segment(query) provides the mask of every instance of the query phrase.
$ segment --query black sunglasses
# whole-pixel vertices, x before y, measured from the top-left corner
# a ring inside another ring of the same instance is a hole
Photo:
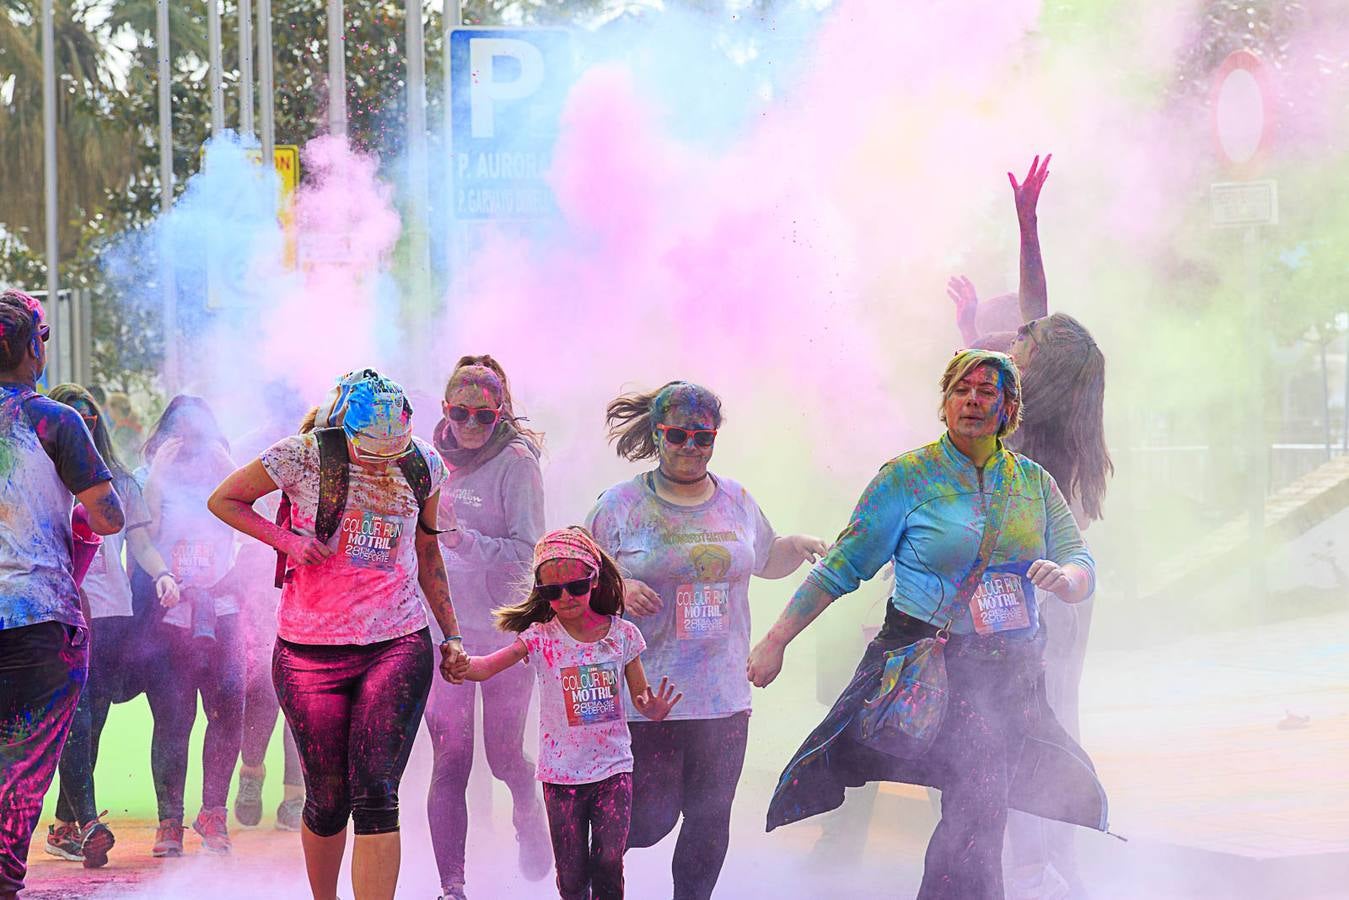
[[[497,421],[501,412],[500,408],[492,408],[488,407],[472,408],[460,405],[455,405],[448,408],[447,415],[450,420],[460,423],[465,422],[471,417],[480,425],[490,425]]]
[[[661,432],[669,443],[675,446],[682,446],[691,436],[695,447],[706,448],[713,446],[717,433],[717,429],[689,429],[663,424],[657,424],[656,429]]]
[[[561,584],[536,584],[535,590],[540,598],[548,602],[555,602],[561,598],[564,588],[572,597],[582,597],[589,593],[593,586],[592,579],[588,577]]]

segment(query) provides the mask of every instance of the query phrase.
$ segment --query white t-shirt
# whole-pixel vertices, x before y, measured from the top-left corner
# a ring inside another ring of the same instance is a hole
[[[327,544],[336,552],[321,564],[295,566],[283,590],[277,612],[278,636],[293,643],[320,645],[370,644],[405,636],[426,627],[426,617],[419,598],[415,537],[419,513],[414,492],[395,461],[373,469],[348,462],[349,493],[338,528]],[[291,530],[301,535],[314,538],[320,478],[319,438],[312,433],[286,437],[261,454],[260,461],[273,480],[292,500]],[[446,479],[446,466],[433,446],[415,437],[413,443],[428,465],[433,496]]]
[[[637,628],[621,618],[611,617],[609,631],[603,639],[589,643],[579,642],[569,634],[557,619],[532,625],[519,636],[528,653],[527,662],[534,671],[540,699],[540,721],[537,777],[540,781],[557,784],[586,784],[600,781],[616,774],[633,771],[633,757],[623,698],[626,687],[623,668],[645,650],[645,642]]]

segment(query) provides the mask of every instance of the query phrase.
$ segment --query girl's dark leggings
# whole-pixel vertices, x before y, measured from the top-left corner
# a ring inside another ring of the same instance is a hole
[[[624,894],[623,858],[632,806],[633,779],[631,773],[619,773],[601,781],[579,785],[544,783],[543,791],[556,865],[556,881],[561,900],[621,900]]]
[[[273,654],[272,676],[281,707],[295,738],[307,790],[303,819],[310,832],[323,837],[339,834],[351,818],[356,835],[398,831],[398,788],[425,707],[433,675],[433,657],[428,628],[412,634],[368,645],[301,645],[278,639]]]
[[[202,807],[225,807],[241,743],[244,688],[244,663],[238,614],[222,615],[215,622],[213,639],[194,637],[189,629],[162,624],[156,626],[157,640],[167,657],[163,672],[146,680],[146,694],[154,719],[151,753],[151,762],[160,819],[182,820],[184,813],[184,788],[188,765],[189,741],[196,715],[198,692],[208,721],[202,753],[203,776]]]
[[[713,894],[729,845],[731,810],[746,751],[749,715],[748,711],[723,718],[629,723],[634,757],[632,822],[627,847],[650,847],[665,838],[683,816],[672,862],[674,900],[706,900]]]

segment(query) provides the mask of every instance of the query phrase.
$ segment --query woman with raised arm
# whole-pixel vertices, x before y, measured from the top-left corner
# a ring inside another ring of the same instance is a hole
[[[648,848],[667,836],[683,817],[672,863],[675,900],[705,900],[713,893],[729,844],[730,813],[745,755],[751,699],[744,668],[750,641],[749,578],[784,578],[826,550],[821,539],[805,535],[778,536],[754,499],[742,485],[708,470],[722,420],[720,398],[700,385],[676,380],[651,393],[622,395],[607,406],[610,435],[620,456],[631,461],[655,459],[657,466],[604,492],[586,523],[599,544],[617,560],[625,581],[625,613],[644,635],[649,668],[668,676],[686,692],[686,699],[665,722],[642,722],[640,710],[628,704],[634,758],[632,823],[627,846]]]
[[[1020,423],[1020,377],[1010,357],[986,350],[963,350],[952,359],[941,378],[943,437],[886,463],[864,492],[846,528],[799,588],[775,624],[749,655],[748,678],[763,688],[781,671],[785,649],[828,605],[892,562],[896,580],[881,632],[867,649],[851,683],[784,770],[769,807],[768,830],[839,806],[846,787],[883,779],[931,786],[942,790],[941,818],[929,842],[919,899],[998,900],[1003,897],[1002,850],[1008,807],[1104,830],[1107,802],[1087,756],[1055,719],[1045,700],[1041,669],[1044,641],[1035,598],[1038,587],[1069,603],[1081,603],[1094,588],[1094,565],[1061,492],[1043,468],[1002,444]],[[875,728],[871,711],[888,709],[896,716]],[[925,685],[941,687],[940,666],[944,666],[946,689],[926,694]]]
[[[957,324],[967,345],[1008,351],[1023,374],[1023,423],[1007,446],[1044,466],[1060,487],[1082,530],[1102,517],[1103,498],[1113,466],[1104,437],[1105,359],[1091,334],[1078,320],[1062,312],[1049,314],[1046,281],[1038,234],[1037,200],[1048,175],[1049,155],[1041,162],[1038,155],[1022,182],[1010,174],[1020,234],[1021,281],[1016,311],[1001,297],[981,306],[969,278],[953,278],[947,292],[956,304]],[[1066,895],[1077,898],[1085,895],[1078,870],[1071,829],[1040,819],[1013,814],[1009,821],[1012,893],[1019,900]],[[1071,606],[1042,591],[1039,599],[1048,637],[1044,656],[1048,703],[1070,734],[1079,737],[1079,693],[1091,623],[1093,600]]]
[[[446,467],[433,447],[412,436],[412,410],[400,385],[367,368],[344,377],[317,416],[320,429],[283,439],[225,479],[210,497],[210,510],[235,529],[268,544],[285,556],[272,672],[280,702],[299,749],[306,789],[301,838],[313,898],[335,899],[350,818],[355,824],[352,882],[357,900],[388,900],[394,896],[401,859],[397,793],[434,675],[432,643],[418,589],[422,590],[446,638],[440,644],[443,670],[454,681],[466,665],[437,537],[436,515]],[[278,489],[284,491],[289,523],[280,526],[260,517],[251,504]]]

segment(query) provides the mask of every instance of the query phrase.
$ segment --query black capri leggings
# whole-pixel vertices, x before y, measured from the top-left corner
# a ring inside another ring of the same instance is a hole
[[[306,788],[303,822],[313,834],[324,837],[339,834],[352,819],[356,835],[398,831],[398,789],[426,703],[433,675],[433,656],[428,629],[371,645],[300,645],[278,639],[273,654],[272,673],[281,707],[296,739]]]

